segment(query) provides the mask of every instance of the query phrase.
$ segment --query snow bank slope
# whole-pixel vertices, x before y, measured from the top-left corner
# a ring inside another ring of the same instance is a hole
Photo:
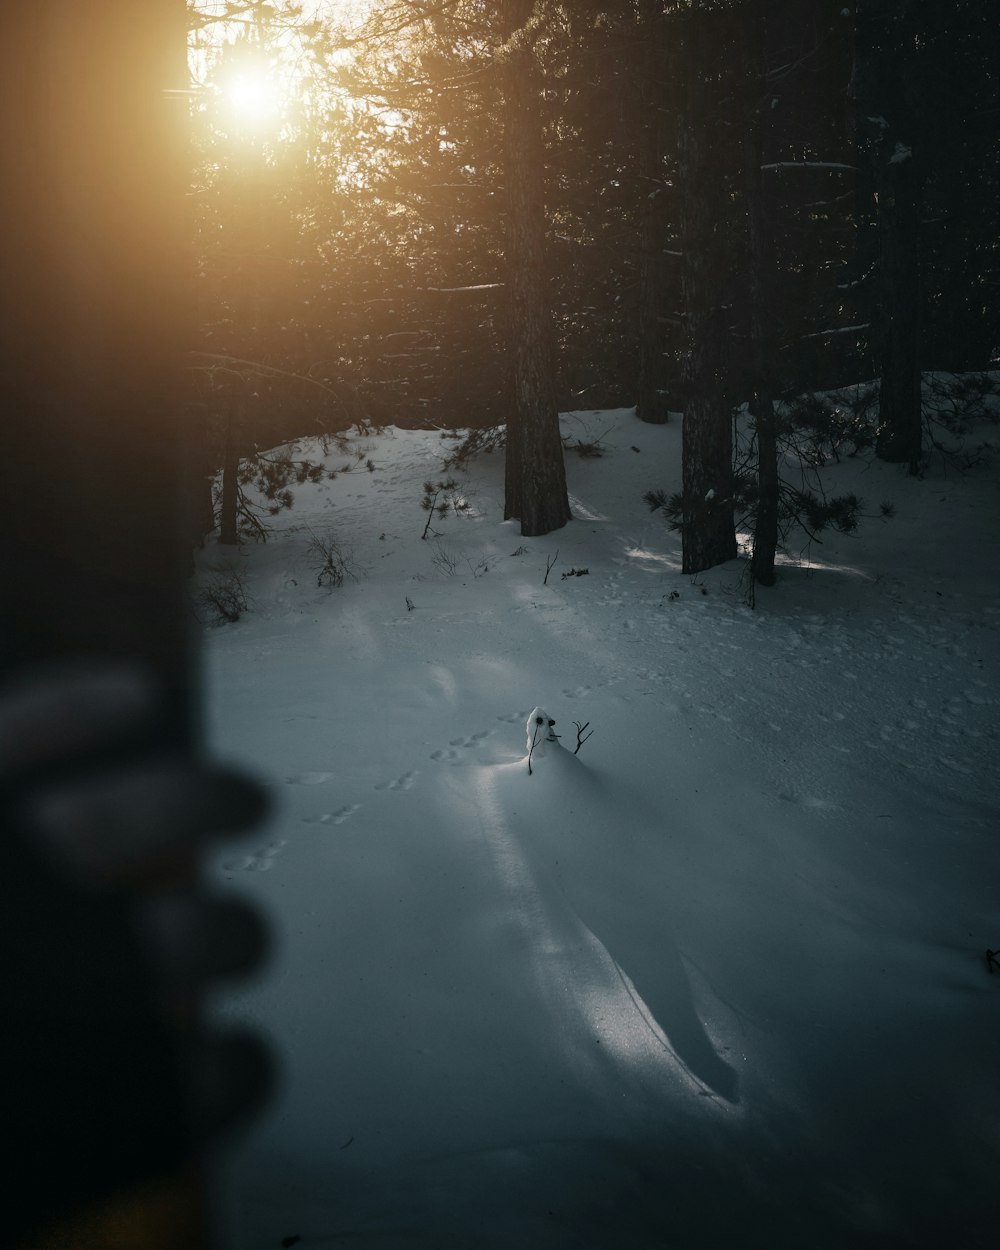
[[[257,1250],[297,1234],[301,1245],[556,1247],[939,1245],[987,1245],[998,1132],[995,1044],[1000,986],[986,974],[981,950],[999,944],[995,860],[999,589],[985,575],[1000,502],[990,473],[916,482],[885,466],[833,465],[829,488],[894,500],[900,517],[786,560],[780,585],[745,607],[738,562],[693,580],[679,575],[679,542],[641,501],[645,489],[671,486],[681,429],[644,427],[628,412],[566,415],[571,439],[605,432],[603,458],[568,460],[574,522],[546,539],[524,539],[502,517],[502,463],[487,456],[460,481],[471,509],[424,526],[422,482],[441,478],[439,437],[400,430],[358,444],[377,466],[306,488],[271,544],[242,555],[252,613],[207,637],[213,737],[223,754],[249,763],[271,781],[278,811],[270,827],[220,861],[219,876],[262,900],[281,939],[269,976],[225,1005],[272,1033],[286,1063],[284,1092],[234,1167],[235,1246]],[[335,536],[359,577],[333,592],[317,588],[309,532]],[[562,739],[526,768],[525,717],[540,703]],[[577,722],[594,733],[576,755]]]

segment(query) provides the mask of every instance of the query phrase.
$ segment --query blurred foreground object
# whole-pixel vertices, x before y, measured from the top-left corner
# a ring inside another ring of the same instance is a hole
[[[205,913],[194,870],[197,835],[248,819],[253,805],[233,778],[214,785],[194,763],[195,684],[187,631],[184,446],[174,387],[188,304],[183,203],[188,183],[185,0],[34,0],[0,9],[0,129],[5,191],[0,200],[0,364],[5,391],[3,590],[0,602],[0,684],[8,759],[0,765],[4,860],[6,1052],[2,1117],[15,1166],[5,1174],[4,1244],[16,1244],[69,1217],[47,1244],[64,1246],[195,1246],[206,1242],[193,1145],[212,1125],[197,1118],[216,1086],[209,1052],[200,1060],[195,978],[163,997],[160,953],[170,920],[152,921],[152,901],[173,900],[175,945]],[[145,841],[169,777],[190,787],[194,829],[174,828],[175,841]],[[110,734],[101,713],[130,687],[133,708]],[[246,1090],[264,1080],[259,1050],[243,1044]],[[105,861],[89,876],[73,858],[82,846]],[[80,699],[80,673],[89,673],[98,686]],[[138,1196],[99,1208],[130,1185]],[[112,882],[116,857],[131,867]]]

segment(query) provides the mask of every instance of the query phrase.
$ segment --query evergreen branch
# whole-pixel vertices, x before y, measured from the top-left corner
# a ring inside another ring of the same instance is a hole
[[[341,396],[329,386],[305,375],[290,371],[258,361],[247,360],[218,353],[213,353],[197,350],[188,351],[189,356],[219,363],[219,367],[232,366],[240,366],[245,370],[266,376],[270,375],[286,377],[306,383],[319,389],[341,402]],[[240,373],[241,369],[231,369],[235,373]]]

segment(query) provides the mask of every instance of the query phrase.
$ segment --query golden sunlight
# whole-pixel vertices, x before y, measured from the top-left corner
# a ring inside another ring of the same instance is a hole
[[[256,70],[244,68],[233,75],[225,89],[225,96],[232,111],[239,119],[249,122],[262,122],[279,115],[283,103],[282,92],[274,77],[264,69]]]
[[[313,7],[320,12],[325,13],[335,20],[355,22],[360,22],[365,18],[373,6],[375,0],[314,0]]]

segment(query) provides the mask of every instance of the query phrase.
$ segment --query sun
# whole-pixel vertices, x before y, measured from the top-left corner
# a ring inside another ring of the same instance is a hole
[[[253,15],[243,20],[234,15],[239,6],[224,0],[191,0],[199,20],[193,25],[189,53],[192,77],[212,106],[216,120],[236,138],[256,142],[294,132],[298,120],[314,106],[323,86],[316,83],[316,65],[324,63],[310,51],[311,20],[333,22],[341,32],[362,22],[372,9],[374,0],[272,0],[268,3],[248,5]]]
[[[281,113],[285,94],[273,76],[264,69],[243,68],[232,75],[224,88],[224,97],[235,118],[248,123],[262,123],[278,117]]]

